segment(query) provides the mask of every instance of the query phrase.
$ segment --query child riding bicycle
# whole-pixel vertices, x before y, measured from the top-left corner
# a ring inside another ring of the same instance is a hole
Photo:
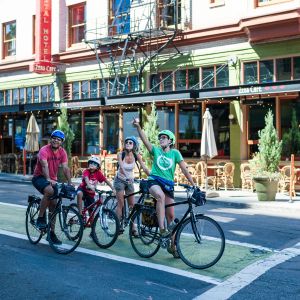
[[[88,161],[88,168],[83,171],[82,178],[82,182],[79,186],[77,190],[77,200],[78,210],[82,216],[82,202],[83,200],[86,207],[94,203],[95,194],[95,190],[98,183],[105,182],[112,190],[115,194],[115,190],[111,183],[103,174],[100,170],[100,161],[99,157],[95,156],[91,156]]]

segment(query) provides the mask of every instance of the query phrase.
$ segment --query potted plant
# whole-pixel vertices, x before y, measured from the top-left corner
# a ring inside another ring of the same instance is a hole
[[[283,142],[279,141],[277,132],[273,124],[273,115],[270,109],[265,117],[265,128],[258,132],[259,137],[259,141],[258,148],[259,152],[255,154],[251,162],[251,170],[253,178],[255,184],[255,188],[258,196],[258,200],[263,201],[274,201],[276,196],[279,179],[280,179],[279,164],[281,156],[282,147],[282,143]]]

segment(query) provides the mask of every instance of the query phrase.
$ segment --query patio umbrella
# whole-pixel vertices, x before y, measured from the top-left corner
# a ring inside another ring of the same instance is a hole
[[[33,114],[30,117],[27,127],[26,135],[26,139],[25,148],[27,152],[31,152],[31,153],[39,151],[39,145],[38,138],[40,130],[37,123],[35,118]],[[32,153],[30,157],[29,170],[29,174],[31,174],[31,165]]]
[[[216,156],[218,154],[216,145],[214,132],[213,128],[212,117],[210,113],[208,108],[207,108],[203,116],[203,128],[201,140],[201,149],[200,153],[202,160],[203,158],[206,162],[206,175],[205,190],[207,191],[208,187],[207,166],[207,160],[211,159]]]

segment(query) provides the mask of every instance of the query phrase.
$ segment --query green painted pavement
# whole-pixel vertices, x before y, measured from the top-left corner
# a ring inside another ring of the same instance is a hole
[[[137,260],[144,261],[176,268],[186,271],[207,276],[221,280],[224,280],[238,272],[247,266],[258,260],[265,258],[273,253],[271,252],[256,252],[254,253],[249,250],[252,248],[226,243],[225,250],[223,256],[217,264],[210,268],[205,270],[198,270],[191,268],[183,263],[180,259],[175,259],[164,249],[160,249],[158,253],[153,257],[148,259],[144,259],[138,256],[134,251],[131,246],[127,232],[120,236],[114,245],[108,249],[100,249],[88,236],[90,232],[89,228],[85,229],[83,238],[81,242],[80,247],[114,255],[125,257]],[[26,208],[10,206],[0,204],[0,229],[22,234],[26,235],[25,222],[25,214]]]

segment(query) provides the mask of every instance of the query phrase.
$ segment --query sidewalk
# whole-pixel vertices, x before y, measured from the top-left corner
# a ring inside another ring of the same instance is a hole
[[[294,198],[292,203],[289,202],[289,196],[286,194],[277,193],[276,201],[268,202],[262,202],[257,200],[257,194],[249,191],[234,190],[230,190],[226,191],[222,190],[221,191],[217,191],[218,197],[208,197],[207,202],[211,204],[215,204],[221,206],[225,206],[237,208],[248,208],[259,209],[276,212],[289,213],[292,215],[298,215],[300,218],[300,196],[298,195]],[[27,176],[4,173],[0,173],[0,181],[13,182],[28,184],[31,184],[31,180],[32,176],[26,175]],[[185,196],[185,192],[183,188],[175,186],[175,197],[181,198]],[[72,181],[77,187],[81,181],[81,178],[73,178]],[[136,190],[139,188],[136,186]]]

